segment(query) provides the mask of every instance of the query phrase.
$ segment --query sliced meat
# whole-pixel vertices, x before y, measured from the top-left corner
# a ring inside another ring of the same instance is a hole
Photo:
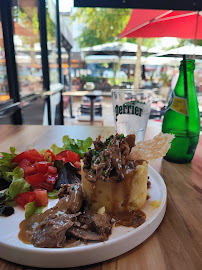
[[[127,142],[130,148],[130,152],[132,148],[133,147],[135,146],[135,140],[136,136],[133,134],[129,134],[131,135],[127,135],[125,139]]]
[[[71,213],[75,213],[79,211],[81,207],[83,200],[83,196],[81,184],[77,183],[79,184],[65,184],[61,186],[63,187],[59,190],[58,195],[58,196],[60,200],[58,203],[60,206],[60,203],[67,202],[66,207],[66,212]]]
[[[67,196],[69,193],[68,188],[67,190],[68,186],[67,184],[62,184],[61,187],[56,195],[58,195],[56,196],[60,199]]]
[[[118,181],[122,180],[124,176],[122,170],[122,165],[121,150],[119,146],[120,145],[114,144],[110,145],[109,145],[107,149],[111,154],[111,165],[114,171],[116,172],[117,176],[117,181]]]
[[[98,139],[97,137],[95,141],[93,141],[94,146],[96,151],[100,151],[104,150],[107,144],[105,143],[107,142],[103,142],[101,141],[101,137],[99,134]]]
[[[82,204],[83,197],[82,193],[81,184],[76,184],[74,185],[64,185],[63,189],[60,193],[62,197],[53,208],[47,210],[41,214],[31,216],[23,222],[21,229],[24,228],[27,234],[27,240],[31,242],[34,246],[41,247],[62,247],[66,239],[65,235],[67,230],[77,222],[77,216],[81,215],[80,209]]]
[[[75,213],[79,211],[81,207],[83,201],[83,197],[82,188],[80,184],[76,184],[76,185],[70,187],[69,194],[69,202],[68,200],[69,210],[72,212],[70,213]]]
[[[121,134],[116,134],[115,136],[111,136],[104,142],[102,142],[100,136],[94,142],[95,149],[90,149],[84,156],[84,165],[83,169],[85,173],[85,176],[87,180],[93,183],[97,180],[108,181],[111,176],[118,182],[123,180],[124,176],[124,172],[127,170],[128,166],[126,163],[127,157],[130,153],[133,146],[135,146],[135,135],[129,135],[125,137]]]
[[[129,143],[122,143],[120,146],[120,148],[122,156],[122,163],[124,161],[126,156],[128,156],[130,152],[130,148],[128,144]]]
[[[88,229],[98,234],[100,234],[104,236],[106,238],[108,238],[109,234],[111,234],[112,227],[111,216],[106,212],[103,214],[102,215],[97,213],[97,212],[90,210],[84,214],[80,216],[79,217],[78,219],[81,224],[81,226],[85,226]]]
[[[110,215],[105,212],[105,213],[101,215],[97,213],[96,212],[93,216],[93,222],[94,222],[97,233],[101,234],[105,234],[107,237],[110,233],[111,235],[112,226],[111,219]]]
[[[69,236],[73,237],[72,236],[78,239],[82,239],[84,242],[87,241],[104,241],[108,239],[109,238],[107,238],[103,235],[96,234],[96,233],[89,230],[86,230],[82,228],[74,226],[73,226],[69,229],[68,229],[67,233],[67,237]]]
[[[31,237],[31,243],[36,247],[52,248],[55,247],[63,247],[64,244],[66,240],[66,232],[69,228],[73,226],[74,223],[70,220],[69,215],[65,214],[64,214],[60,216],[56,216],[52,220],[51,215],[49,216],[36,227]]]
[[[90,210],[86,213],[78,217],[78,222],[73,224],[75,225],[68,229],[67,233],[67,237],[69,236],[84,240],[85,241],[104,241],[108,239],[108,237],[111,233],[112,227],[111,217],[106,211],[103,215],[99,214],[95,211]]]

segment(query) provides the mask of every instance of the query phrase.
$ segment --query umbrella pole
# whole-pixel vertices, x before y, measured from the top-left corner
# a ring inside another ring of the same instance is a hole
[[[199,10],[197,13],[196,26],[195,32],[194,45],[194,50],[193,59],[195,59],[195,50],[197,43],[197,38],[198,26],[199,14]]]
[[[119,56],[118,67],[118,77],[119,87],[120,85],[121,81],[120,83],[121,78],[120,74],[121,68],[121,52],[119,52]]]
[[[113,84],[116,85],[116,64],[117,63],[113,62]]]
[[[141,71],[141,47],[143,39],[142,38],[138,38],[137,43],[138,41],[138,47],[136,55],[137,56],[135,68],[134,79],[134,89],[138,89],[139,87],[139,83]]]

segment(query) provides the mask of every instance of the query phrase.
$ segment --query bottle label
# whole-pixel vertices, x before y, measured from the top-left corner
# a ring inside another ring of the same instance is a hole
[[[174,91],[172,91],[170,95],[169,101],[166,110],[171,109],[177,112],[186,116],[188,116],[188,112],[187,99],[185,98],[179,97],[175,95]]]
[[[173,89],[170,93],[168,100],[168,104],[166,108],[165,109],[167,112],[168,108],[169,110],[173,102],[174,98],[175,95]]]
[[[175,111],[186,116],[188,116],[188,112],[187,99],[185,98],[179,97],[174,95],[174,98],[172,104],[170,108]]]

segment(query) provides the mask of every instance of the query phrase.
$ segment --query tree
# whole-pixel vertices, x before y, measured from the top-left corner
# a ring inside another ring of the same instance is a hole
[[[130,17],[131,11],[130,9],[119,9],[97,8],[79,8],[72,18],[74,19],[78,18],[80,23],[84,24],[81,35],[79,36],[78,40],[80,47],[85,47],[92,46],[109,42],[116,41],[118,36],[124,28],[128,21]]]

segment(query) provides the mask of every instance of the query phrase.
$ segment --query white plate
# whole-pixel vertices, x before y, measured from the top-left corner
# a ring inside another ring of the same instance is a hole
[[[79,266],[97,263],[103,261],[116,257],[136,247],[148,238],[157,228],[161,222],[165,214],[167,193],[165,184],[161,176],[149,165],[149,173],[151,184],[151,188],[147,190],[150,197],[143,210],[146,214],[147,218],[145,223],[135,229],[121,226],[114,228],[111,236],[108,241],[97,243],[90,243],[86,245],[82,244],[76,247],[55,249],[51,248],[38,248],[22,243],[18,238],[19,224],[24,218],[24,213],[20,208],[16,207],[15,214],[9,217],[0,217],[0,254],[1,258],[12,262],[29,266],[51,268],[62,268]],[[154,200],[161,200],[161,206],[155,209],[152,208],[149,202]],[[55,202],[51,201],[48,207],[51,207]]]

